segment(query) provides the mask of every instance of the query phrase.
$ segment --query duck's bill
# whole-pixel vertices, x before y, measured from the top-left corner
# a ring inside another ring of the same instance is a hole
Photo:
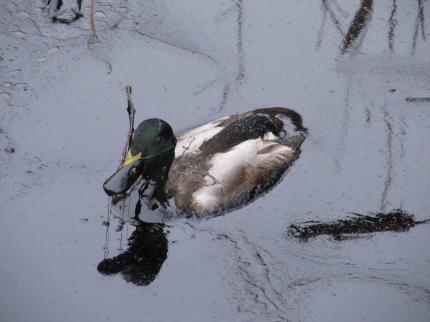
[[[113,196],[123,194],[129,189],[130,189],[139,177],[141,173],[141,160],[137,160],[121,167],[110,177],[104,182],[103,187],[105,191],[108,196]]]

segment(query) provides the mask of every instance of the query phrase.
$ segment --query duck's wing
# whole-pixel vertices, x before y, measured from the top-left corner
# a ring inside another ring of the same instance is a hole
[[[203,183],[192,195],[192,200],[189,207],[194,213],[201,214],[213,214],[222,213],[230,209],[245,205],[276,184],[298,155],[298,151],[290,147],[272,140],[257,138],[259,139],[248,140],[237,145],[229,151],[215,154],[208,162],[209,169],[203,179]]]
[[[178,157],[183,155],[187,153],[196,153],[203,142],[207,141],[222,130],[225,126],[225,121],[230,117],[224,117],[222,118],[208,123],[183,132],[176,135],[177,141],[175,152],[175,156]]]
[[[240,143],[248,139],[253,139],[268,132],[275,132],[279,137],[279,132],[286,131],[281,135],[284,137],[287,130],[287,123],[291,122],[294,127],[294,131],[306,134],[307,130],[303,125],[302,119],[301,115],[292,109],[281,107],[273,107],[269,108],[261,108],[239,114],[227,116],[183,132],[177,135],[177,143],[175,153],[176,157],[189,153],[196,153],[206,145],[206,148],[210,147],[210,153],[218,153],[221,148],[221,141],[228,141],[230,147]],[[237,133],[243,126],[245,126],[245,133]],[[243,122],[243,119],[248,119],[250,122]],[[232,127],[234,131],[229,131]],[[228,148],[224,145],[224,149]],[[222,131],[226,133],[219,133]],[[235,127],[234,125],[240,125]]]

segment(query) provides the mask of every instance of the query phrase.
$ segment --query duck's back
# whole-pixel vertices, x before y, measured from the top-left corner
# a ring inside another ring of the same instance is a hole
[[[173,195],[178,209],[188,214],[196,214],[201,216],[216,215],[237,207],[245,205],[266,191],[278,182],[286,170],[299,155],[299,149],[307,131],[303,126],[301,116],[293,110],[278,107],[261,109],[220,119],[196,128],[179,135],[175,153],[175,160],[170,170],[167,185],[168,192]],[[295,129],[287,129],[288,123],[294,125]]]

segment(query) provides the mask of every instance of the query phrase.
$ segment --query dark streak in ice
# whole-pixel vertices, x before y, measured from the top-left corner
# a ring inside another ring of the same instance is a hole
[[[418,17],[420,22],[421,32],[422,39],[425,41],[426,40],[425,29],[425,22],[424,9],[424,5],[422,0],[418,0],[418,4],[419,12]]]
[[[228,83],[226,83],[223,90],[222,94],[222,98],[218,108],[218,112],[220,112],[224,109],[226,105],[228,100],[228,96],[230,95],[230,84]]]
[[[362,33],[365,29],[370,18],[372,11],[373,4],[373,0],[362,0],[360,7],[356,13],[347,33],[344,38],[342,47],[341,54],[344,54],[353,44]]]
[[[323,32],[324,32],[326,22],[327,18],[327,9],[323,6],[322,5],[323,15],[320,28],[318,32],[317,42],[316,47],[317,50],[321,48]]]
[[[232,89],[232,85],[239,84],[245,79],[245,64],[244,59],[243,36],[243,0],[236,0],[237,18],[237,39],[236,43],[237,57],[237,68],[236,75],[233,82],[226,81],[222,94],[221,102],[219,103],[218,112],[222,111],[225,107],[228,101]]]
[[[414,103],[412,102],[419,103],[423,103],[430,102],[430,97],[408,97],[404,99],[407,101],[405,102]]]
[[[404,116],[402,115],[400,118],[401,125],[400,132],[400,136],[399,138],[400,142],[400,157],[403,158],[404,158],[405,154],[405,138],[407,133],[406,130],[408,126],[408,125]]]
[[[337,151],[334,162],[337,169],[341,169],[341,163],[342,155],[344,152],[346,140],[349,132],[350,112],[350,100],[352,83],[350,74],[348,77],[346,87],[346,91],[344,100],[343,117],[341,127],[341,132],[339,145]]]
[[[331,0],[331,1],[334,5],[338,11],[339,12],[344,16],[346,16],[349,14],[344,10],[343,10],[336,0]]]
[[[131,29],[131,31],[135,32],[140,35],[149,39],[158,41],[159,42],[176,48],[182,50],[186,51],[192,54],[196,54],[201,56],[209,60],[213,63],[215,64],[219,64],[219,61],[218,61],[213,57],[209,55],[199,51],[195,49],[185,47],[166,40],[164,40],[155,36],[142,32],[136,29]]]
[[[371,112],[367,107],[365,108],[366,122],[368,124],[370,124],[371,120]]]
[[[393,127],[391,122],[392,120],[390,116],[384,107],[383,109],[384,121],[386,127],[387,133],[386,145],[387,153],[387,169],[386,178],[384,182],[384,188],[382,193],[381,200],[380,210],[383,211],[385,210],[389,203],[387,201],[387,197],[391,187],[393,179],[393,169],[394,171],[393,164]]]
[[[113,69],[112,65],[108,60],[98,57],[95,58],[99,60],[102,62],[106,65],[107,70],[107,74],[110,75],[112,73],[112,69]]]
[[[246,74],[245,65],[244,51],[243,40],[243,20],[244,22],[243,13],[243,0],[236,0],[237,20],[237,31],[236,35],[237,39],[236,41],[237,59],[237,69],[235,77],[233,81],[226,81],[223,89],[221,101],[218,106],[218,112],[222,111],[225,107],[227,103],[232,90],[232,86],[238,84],[240,85],[245,78],[245,72]]]
[[[425,23],[424,14],[424,5],[422,0],[417,0],[417,6],[418,8],[414,31],[413,37],[412,48],[412,54],[414,54],[416,49],[417,40],[419,32],[420,31],[421,31],[421,35],[423,40],[425,41],[426,39],[424,27]]]
[[[390,16],[388,22],[388,28],[389,26],[388,35],[388,44],[389,48],[393,53],[394,43],[394,34],[395,28],[397,25],[397,19],[396,21],[395,16],[397,9],[397,0],[393,0],[392,8]]]
[[[264,315],[266,321],[288,321],[285,314],[286,303],[281,293],[275,289],[270,278],[270,272],[266,262],[263,257],[262,252],[270,254],[259,246],[252,243],[243,234],[241,239],[236,240],[225,234],[218,234],[217,239],[226,240],[234,246],[235,260],[237,267],[236,277],[232,283],[235,288],[243,290],[244,294],[235,299],[239,302],[238,311],[246,312],[256,316]],[[249,303],[242,297],[245,296],[251,298],[254,306],[248,307]],[[254,311],[258,309],[258,314]]]
[[[238,64],[238,69],[236,79],[236,81],[240,81],[240,80],[244,79],[245,75],[244,53],[243,44],[243,0],[237,0],[237,8],[238,12],[237,19],[237,42]]]
[[[344,32],[341,27],[341,25],[335,14],[333,10],[328,3],[328,1],[326,0],[321,0],[322,2],[323,8],[328,12],[331,19],[337,29],[342,36],[343,38],[344,36]]]

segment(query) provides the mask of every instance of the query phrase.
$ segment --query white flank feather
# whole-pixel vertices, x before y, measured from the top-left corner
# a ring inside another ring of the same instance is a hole
[[[211,212],[219,207],[231,197],[230,190],[237,181],[245,181],[249,178],[237,178],[242,175],[243,167],[257,166],[263,166],[264,162],[268,160],[275,160],[278,162],[284,162],[295,153],[290,147],[268,140],[259,138],[252,140],[248,140],[236,146],[229,151],[215,154],[211,161],[213,165],[209,170],[209,174],[204,179],[205,185],[193,193],[194,207],[199,210],[205,212]],[[272,145],[272,150],[268,153],[257,154],[259,151]],[[265,135],[271,139],[277,138],[271,133]]]
[[[223,127],[218,127],[219,122],[227,118],[225,117],[185,132],[177,136],[177,144],[175,150],[175,156],[177,157],[182,155],[183,153],[196,152],[203,142],[209,139],[215,135],[223,129]]]

